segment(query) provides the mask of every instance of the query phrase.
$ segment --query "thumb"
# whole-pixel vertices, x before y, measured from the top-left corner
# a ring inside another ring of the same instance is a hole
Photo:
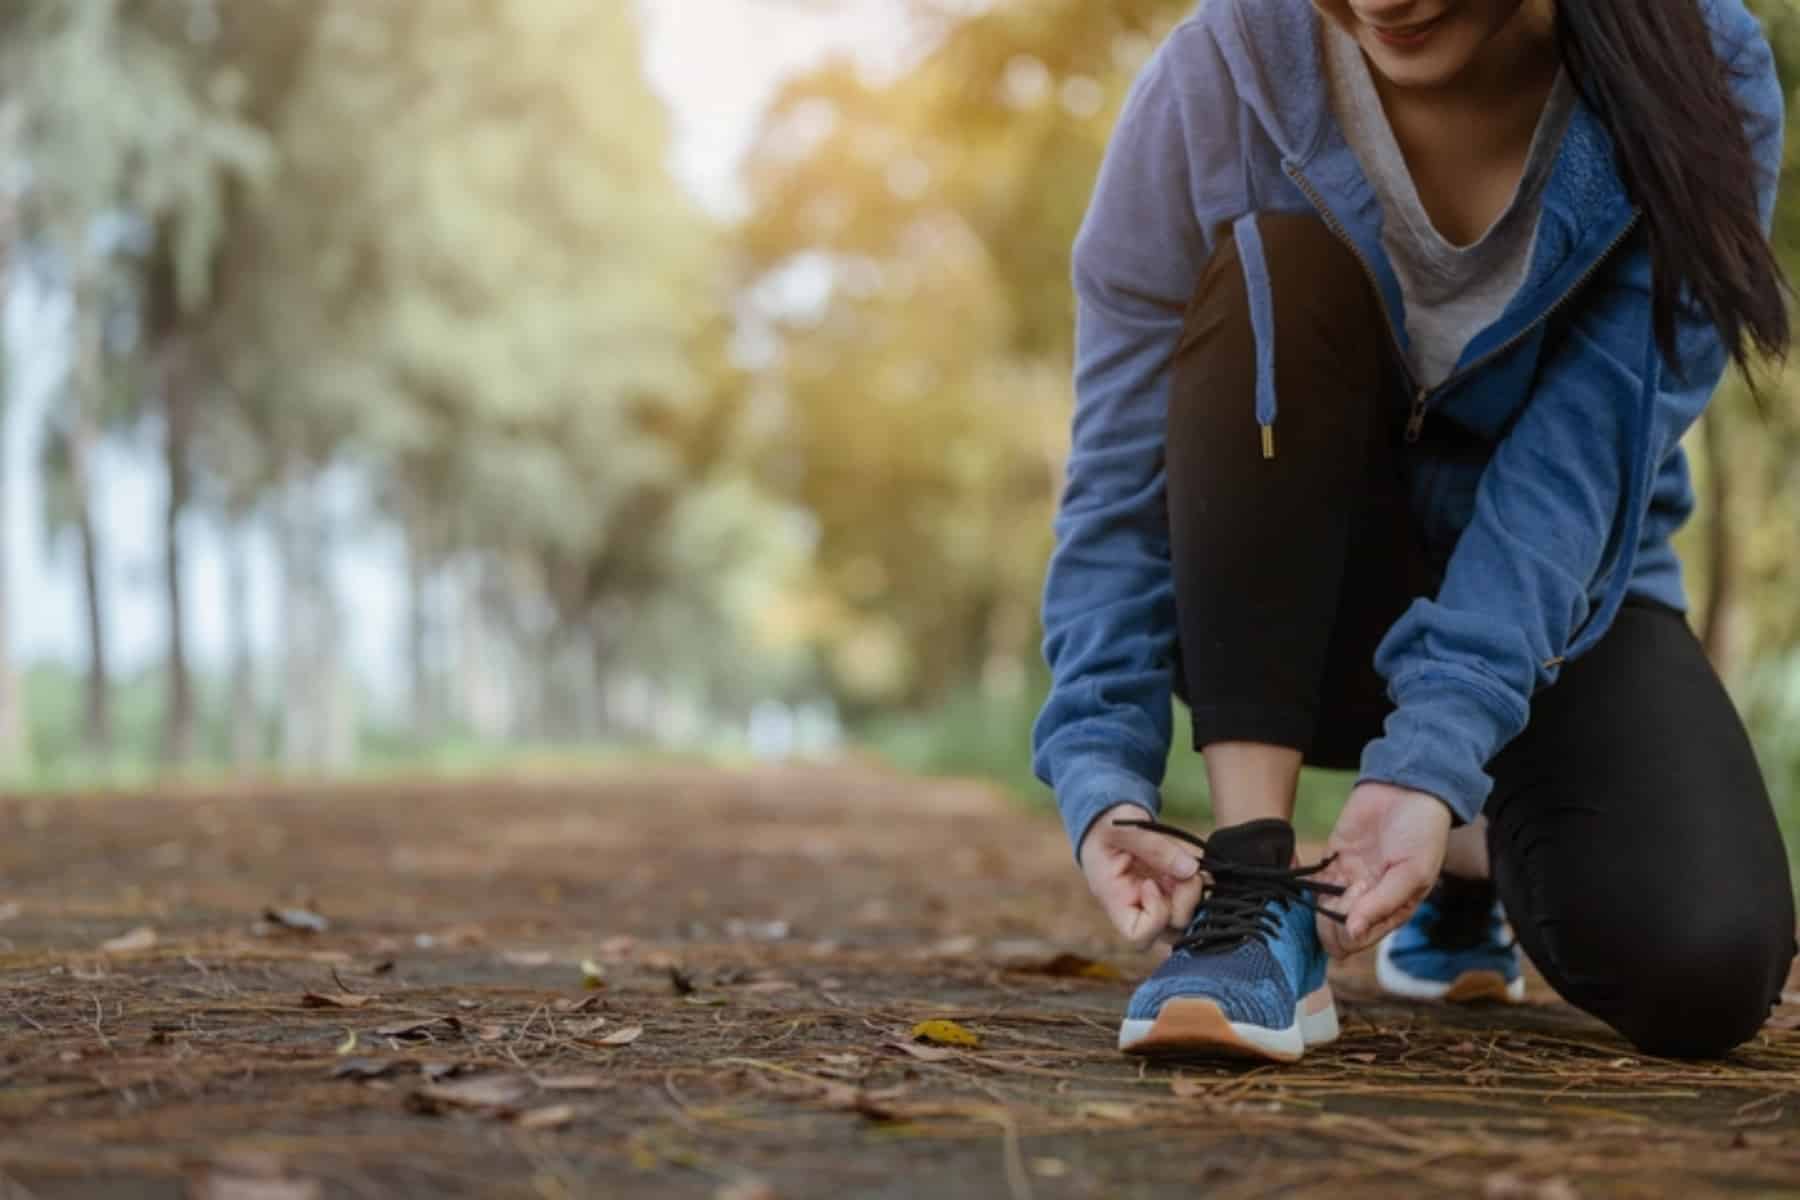
[[[1352,942],[1361,943],[1390,924],[1398,924],[1396,918],[1408,911],[1423,899],[1429,888],[1413,863],[1403,862],[1391,865],[1349,908],[1345,931]]]
[[[1128,940],[1138,949],[1144,949],[1152,944],[1169,924],[1169,901],[1155,881],[1141,878],[1137,883],[1137,896],[1126,933]]]

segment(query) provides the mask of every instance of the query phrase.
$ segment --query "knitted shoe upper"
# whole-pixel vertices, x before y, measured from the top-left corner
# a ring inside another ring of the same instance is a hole
[[[1134,995],[1127,1010],[1127,1019],[1153,1019],[1164,1004],[1173,999],[1199,998],[1214,1001],[1230,1021],[1283,1030],[1293,1023],[1298,1001],[1324,984],[1327,959],[1316,935],[1314,908],[1306,899],[1308,891],[1329,891],[1305,878],[1318,868],[1297,872],[1289,867],[1295,850],[1292,826],[1283,821],[1260,821],[1221,830],[1203,844],[1203,863],[1212,883],[1182,942]]]
[[[1430,982],[1449,984],[1471,971],[1493,971],[1510,982],[1522,974],[1521,952],[1507,934],[1506,922],[1492,884],[1484,881],[1467,881],[1445,876],[1408,922],[1394,934],[1387,950],[1392,963],[1407,975]]]

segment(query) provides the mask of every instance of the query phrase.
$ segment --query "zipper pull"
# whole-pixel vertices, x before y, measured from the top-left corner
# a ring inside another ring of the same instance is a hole
[[[1430,389],[1420,388],[1413,399],[1410,416],[1405,433],[1405,441],[1409,444],[1417,443],[1421,438],[1427,411],[1426,402]]]

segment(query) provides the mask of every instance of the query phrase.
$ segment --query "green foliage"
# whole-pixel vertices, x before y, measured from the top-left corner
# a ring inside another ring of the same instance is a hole
[[[1058,2],[1002,5],[961,21],[921,8],[927,55],[892,82],[873,82],[844,63],[791,83],[771,109],[749,162],[755,212],[739,235],[751,292],[781,349],[779,376],[789,433],[771,476],[818,521],[816,637],[841,694],[854,705],[929,704],[976,679],[1006,678],[1035,656],[1036,600],[1065,450],[1072,320],[1066,259],[1119,99],[1152,39],[1183,7],[1166,1],[1098,5]]]
[[[1047,807],[1053,800],[1032,774],[1030,762],[1031,728],[1048,689],[1041,670],[1028,686],[1009,696],[993,695],[972,687],[957,690],[946,702],[923,714],[892,714],[872,719],[858,731],[859,741],[881,757],[903,769],[925,774],[989,780],[1025,802]],[[1210,794],[1203,758],[1191,749],[1192,736],[1186,708],[1176,705],[1173,747],[1162,791],[1167,814],[1173,819],[1204,826],[1210,821]],[[1312,770],[1303,772],[1294,817],[1303,836],[1325,837],[1354,781],[1353,774]]]

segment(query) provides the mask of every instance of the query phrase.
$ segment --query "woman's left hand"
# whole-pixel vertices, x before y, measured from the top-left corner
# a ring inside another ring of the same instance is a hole
[[[1338,857],[1330,869],[1318,878],[1347,887],[1344,897],[1321,898],[1322,904],[1348,916],[1342,924],[1322,916],[1317,919],[1321,938],[1331,956],[1342,958],[1369,948],[1387,933],[1403,924],[1436,884],[1443,865],[1452,819],[1449,808],[1435,796],[1384,783],[1364,782],[1353,790],[1329,842],[1330,852]]]

